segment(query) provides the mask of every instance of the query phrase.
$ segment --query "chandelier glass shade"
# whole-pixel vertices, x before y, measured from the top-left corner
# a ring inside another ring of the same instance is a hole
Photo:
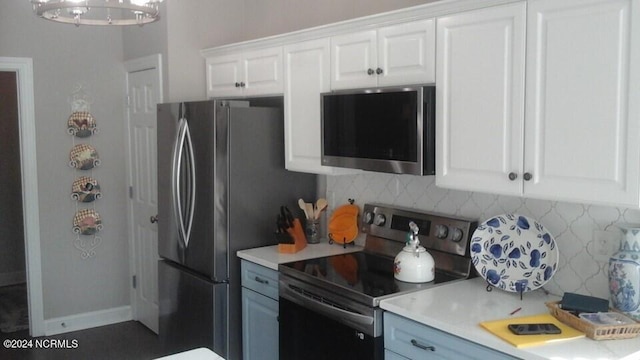
[[[159,3],[164,0],[31,0],[34,11],[37,15],[45,19],[58,22],[78,25],[137,25],[141,26],[159,20]]]

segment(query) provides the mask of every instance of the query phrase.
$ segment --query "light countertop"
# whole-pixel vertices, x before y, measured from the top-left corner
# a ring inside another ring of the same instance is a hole
[[[510,317],[510,313],[516,309],[521,308],[513,317],[527,316],[549,312],[544,302],[560,300],[559,298],[547,295],[541,290],[525,293],[521,302],[519,294],[494,289],[490,292],[486,292],[486,282],[481,278],[475,278],[400,296],[381,301],[381,308],[399,315],[502,352],[523,359],[582,360],[636,360],[640,359],[640,337],[624,340],[603,340],[597,341],[587,338],[563,341],[556,343],[526,348],[516,348],[480,327],[479,322],[503,319]]]
[[[171,355],[164,357],[158,358],[155,360],[226,360],[207,348],[198,348],[191,350]]]
[[[331,244],[324,240],[317,244],[308,244],[305,248],[298,252],[293,254],[279,253],[277,245],[269,246],[238,251],[237,256],[241,258],[277,271],[278,269],[278,264],[328,256],[337,255],[361,251],[363,248],[357,245],[349,244],[344,248],[342,244],[335,243]]]

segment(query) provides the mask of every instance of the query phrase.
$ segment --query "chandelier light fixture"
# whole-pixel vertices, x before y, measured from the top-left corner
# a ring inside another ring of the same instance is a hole
[[[42,18],[57,22],[73,24],[77,26],[84,25],[142,25],[157,21],[159,18],[159,3],[164,0],[31,0],[33,7],[35,13]]]

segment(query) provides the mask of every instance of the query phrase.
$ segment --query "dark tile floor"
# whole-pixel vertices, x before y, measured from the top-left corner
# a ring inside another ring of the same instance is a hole
[[[0,348],[0,360],[31,360],[88,359],[95,360],[106,359],[141,360],[152,359],[166,355],[163,351],[157,335],[137,321],[126,322],[52,336],[45,337],[31,338],[27,330],[6,334],[0,332],[0,339],[4,343]],[[32,349],[7,349],[5,342],[9,342],[16,346],[19,342],[24,343],[31,339]],[[35,349],[36,341],[49,347],[56,344],[68,348],[54,349]]]

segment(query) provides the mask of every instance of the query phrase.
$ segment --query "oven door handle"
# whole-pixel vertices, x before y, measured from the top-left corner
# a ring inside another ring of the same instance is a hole
[[[367,326],[371,326],[375,319],[372,317],[355,313],[327,304],[323,303],[289,288],[289,286],[280,286],[280,295],[305,307],[311,310],[328,315],[334,318],[353,323]]]

